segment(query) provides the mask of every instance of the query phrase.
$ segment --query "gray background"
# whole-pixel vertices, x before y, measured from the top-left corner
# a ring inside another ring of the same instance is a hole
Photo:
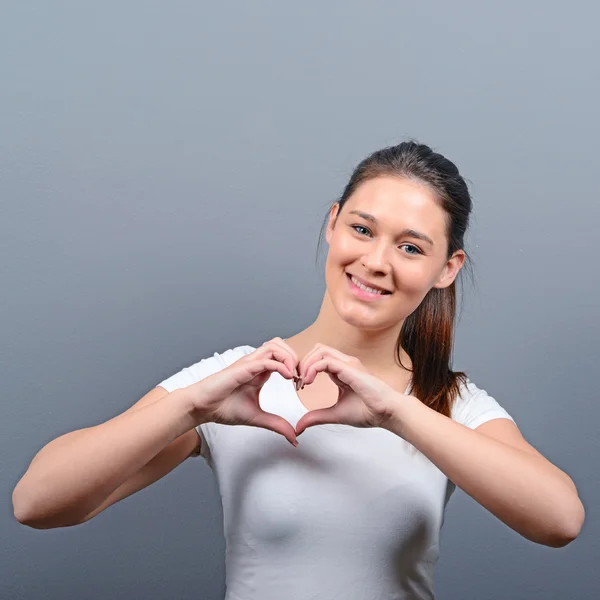
[[[465,371],[513,414],[527,439],[575,480],[588,513],[580,538],[562,550],[527,542],[458,489],[448,507],[436,583],[439,599],[592,599],[598,594],[598,425],[598,203],[597,184],[600,90],[598,71],[598,6],[592,2],[510,1],[491,6],[480,2],[228,2],[3,2],[0,9],[0,218],[2,415],[0,420],[1,490],[0,597],[10,599],[223,598],[224,548],[221,507],[214,476],[202,459],[188,460],[159,482],[114,506],[83,526],[43,531],[23,527],[12,517],[11,492],[36,452],[50,440],[69,431],[103,422],[126,409],[162,379],[212,353],[300,331],[315,319],[324,292],[323,259],[315,269],[314,258],[320,224],[358,161],[375,149],[414,136],[452,158],[472,184],[475,207],[468,247],[474,257],[478,286],[466,286],[467,299],[458,329],[454,367]]]

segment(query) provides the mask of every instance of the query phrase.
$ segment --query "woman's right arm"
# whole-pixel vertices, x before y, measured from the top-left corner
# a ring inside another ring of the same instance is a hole
[[[285,437],[292,445],[297,445],[295,430],[288,421],[278,415],[263,411],[259,402],[260,389],[275,370],[288,379],[294,378],[297,357],[281,338],[275,338],[227,367],[187,387],[168,392],[158,386],[125,412],[99,425],[70,432],[51,441],[38,452],[13,491],[13,511],[18,521],[34,528],[43,529],[75,525],[88,520],[115,502],[130,495],[162,477],[188,456],[198,444],[198,435],[194,428],[201,423],[214,422],[229,425],[248,425],[266,428]]]
[[[70,432],[51,441],[38,452],[14,489],[12,497],[15,517],[19,522],[38,529],[72,526],[88,520],[115,502],[128,496],[164,476],[187,457],[199,441],[195,426],[203,422],[189,388],[178,389],[170,393],[157,386],[125,412],[99,425]],[[197,396],[198,385],[194,390]]]

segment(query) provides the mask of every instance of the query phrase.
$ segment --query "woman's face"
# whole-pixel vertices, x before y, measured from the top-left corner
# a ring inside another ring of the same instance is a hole
[[[373,330],[396,326],[415,310],[432,287],[446,288],[454,281],[464,261],[464,252],[458,250],[451,259],[447,260],[446,214],[427,187],[412,180],[388,176],[381,176],[362,183],[347,201],[339,215],[337,203],[332,209],[326,235],[329,246],[325,271],[328,294],[339,315],[348,322],[360,328]],[[354,293],[348,275],[354,275],[391,293],[367,300]],[[354,212],[374,216],[375,222]]]

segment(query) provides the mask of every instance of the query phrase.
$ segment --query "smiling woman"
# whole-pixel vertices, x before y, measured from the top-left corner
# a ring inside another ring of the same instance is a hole
[[[340,325],[346,336],[363,338],[360,345],[355,338],[347,348],[356,353],[356,346],[372,346],[364,358],[368,364],[377,364],[377,372],[394,371],[398,366],[411,375],[412,393],[433,410],[449,417],[460,385],[466,383],[466,373],[452,371],[450,367],[456,308],[456,282],[471,265],[463,243],[473,205],[466,183],[453,163],[427,146],[410,141],[374,152],[357,166],[339,199],[330,207],[326,233],[329,249],[326,266],[327,293],[312,332],[330,330],[334,315],[345,314],[344,323],[350,319],[353,326],[350,330]],[[367,292],[347,294],[348,285],[339,286],[340,275],[346,280],[350,274],[366,285],[391,292],[385,297]],[[395,347],[390,352],[390,338],[395,339]],[[339,342],[328,337],[330,341],[338,347]]]
[[[309,327],[285,339],[277,337],[257,347],[242,345],[207,357],[163,380],[131,409],[98,426],[76,431],[52,441],[37,454],[12,496],[18,520],[39,529],[78,524],[95,517],[112,504],[161,478],[188,456],[201,454],[216,473],[222,501],[226,547],[227,599],[266,600],[318,598],[356,600],[380,598],[427,599],[434,598],[434,570],[439,554],[440,530],[449,498],[457,485],[503,522],[528,539],[552,547],[564,546],[579,534],[585,513],[572,479],[526,442],[511,415],[491,395],[451,368],[456,302],[456,281],[469,259],[463,245],[472,205],[467,185],[454,164],[425,145],[410,141],[374,152],[357,166],[340,198],[330,207],[326,230],[328,249],[325,273],[326,289],[317,318]]]

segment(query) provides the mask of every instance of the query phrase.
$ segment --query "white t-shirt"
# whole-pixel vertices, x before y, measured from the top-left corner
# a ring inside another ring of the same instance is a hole
[[[400,437],[382,428],[359,428],[343,425],[310,426],[299,438],[299,448],[293,448],[283,436],[262,428],[205,423],[196,428],[202,440],[202,454],[215,474],[222,501],[226,544],[226,600],[416,600],[434,598],[434,569],[439,553],[439,535],[447,503],[456,486],[431,462]],[[511,417],[492,397],[469,381],[454,405],[451,418],[473,429],[490,419]],[[295,392],[294,383],[274,371],[258,396],[262,410],[280,415],[294,425],[307,410]],[[203,359],[158,384],[170,392],[190,385],[222,369],[256,349],[250,346],[239,346]]]

